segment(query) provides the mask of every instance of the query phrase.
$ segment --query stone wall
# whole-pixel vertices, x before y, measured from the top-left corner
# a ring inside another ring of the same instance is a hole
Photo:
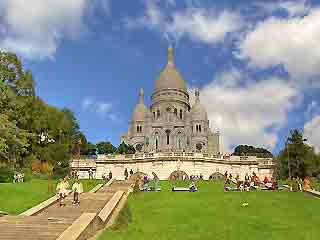
[[[72,166],[73,170],[80,169],[80,178],[89,178],[88,171],[91,167],[94,171],[94,177],[100,179],[104,173],[108,174],[111,171],[115,179],[120,180],[124,179],[124,172],[127,167],[128,173],[131,169],[135,172],[140,171],[152,177],[152,172],[155,172],[161,180],[167,180],[172,172],[179,170],[184,171],[188,176],[193,175],[203,175],[204,179],[209,179],[209,176],[217,172],[223,174],[227,171],[235,177],[238,173],[243,180],[246,173],[250,175],[254,172],[259,176],[262,181],[265,176],[272,177],[273,169],[272,159],[257,159],[256,157],[222,156],[217,156],[205,154],[193,153],[160,153],[158,154],[143,154],[129,155],[101,156],[94,160],[77,160],[72,162]]]

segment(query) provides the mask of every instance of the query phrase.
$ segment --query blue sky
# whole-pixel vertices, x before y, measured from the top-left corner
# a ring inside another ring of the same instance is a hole
[[[60,107],[68,107],[74,111],[83,131],[91,142],[107,140],[118,146],[120,134],[127,131],[133,108],[138,100],[138,89],[143,86],[145,93],[145,101],[148,105],[155,81],[166,62],[167,46],[173,45],[176,65],[190,89],[191,95],[195,88],[199,88],[201,101],[206,106],[212,131],[220,131],[222,151],[229,152],[237,144],[247,144],[266,147],[276,153],[281,149],[290,128],[300,128],[310,143],[320,150],[319,70],[320,66],[320,8],[315,1],[270,1],[148,0],[125,1],[121,0],[57,0],[53,1],[31,0],[1,0],[0,5],[0,49],[16,52],[23,59],[25,66],[33,72],[36,83],[37,94],[50,104]]]

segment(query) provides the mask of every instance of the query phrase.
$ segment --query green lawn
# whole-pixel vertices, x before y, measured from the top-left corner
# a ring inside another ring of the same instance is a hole
[[[153,192],[133,194],[129,196],[128,207],[124,212],[133,218],[128,226],[118,230],[107,229],[98,240],[111,239],[115,240],[124,239],[132,240],[139,239],[169,239],[181,240],[196,239],[244,239],[248,240],[255,239],[272,239],[279,240],[288,239],[292,240],[317,239],[320,235],[320,200],[300,192],[294,193],[285,191],[277,192],[223,192],[223,183],[203,182],[198,184],[199,192],[195,193],[183,192],[170,192],[171,184],[167,182],[161,182],[162,192],[158,193]],[[245,202],[250,203],[246,208],[241,205]]]
[[[50,184],[55,192],[56,185],[57,182],[52,180],[42,180],[34,179],[28,182],[19,184],[5,183],[0,183],[0,211],[4,211],[10,214],[17,214],[21,213],[30,208],[40,203],[45,200],[54,195],[54,192],[48,192],[48,185]],[[85,192],[90,190],[98,184],[103,182],[100,180],[82,180]],[[71,180],[69,184],[72,184]]]

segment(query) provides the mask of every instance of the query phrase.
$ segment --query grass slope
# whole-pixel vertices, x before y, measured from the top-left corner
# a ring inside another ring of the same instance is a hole
[[[318,225],[320,221],[320,200],[303,193],[277,192],[223,192],[223,183],[199,182],[199,192],[195,193],[181,192],[169,192],[171,185],[166,182],[161,184],[163,190],[160,194],[155,192],[132,194],[129,198],[129,202],[127,211],[131,211],[132,220],[125,229],[113,228],[106,230],[99,240],[112,239],[116,240],[121,239],[133,240],[138,239],[173,239],[177,240],[200,239],[276,239],[295,239],[299,240],[308,239],[317,239],[320,234],[320,229]],[[246,207],[241,206],[244,201],[250,204]]]
[[[55,194],[55,192],[48,192],[48,187],[49,183],[54,191],[55,191],[57,181],[49,180],[42,180],[34,179],[28,182],[18,184],[6,183],[0,183],[0,211],[4,211],[10,214],[14,215],[19,214],[32,207],[38,204],[47,199]],[[100,180],[82,180],[85,192],[89,191],[98,184],[103,182]],[[72,184],[71,180],[69,184]]]

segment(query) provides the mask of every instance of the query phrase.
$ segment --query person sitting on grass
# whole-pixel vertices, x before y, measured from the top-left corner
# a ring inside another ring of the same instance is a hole
[[[83,186],[79,179],[77,179],[77,181],[73,184],[72,188],[73,194],[74,192],[73,200],[73,204],[80,204],[80,195],[83,191]]]
[[[66,197],[67,193],[67,189],[69,186],[68,180],[66,176],[63,180],[61,178],[60,181],[58,184],[56,189],[59,197],[59,203],[60,207],[65,206],[64,199]]]
[[[272,183],[272,190],[278,190],[278,183],[275,177],[274,177],[271,179]]]
[[[196,186],[194,181],[193,180],[189,186],[190,193],[191,192],[196,192],[197,190]]]
[[[143,190],[146,191],[148,191],[148,183],[149,181],[147,175],[145,175],[143,180],[144,186]]]

